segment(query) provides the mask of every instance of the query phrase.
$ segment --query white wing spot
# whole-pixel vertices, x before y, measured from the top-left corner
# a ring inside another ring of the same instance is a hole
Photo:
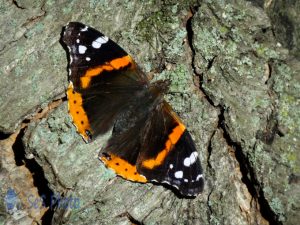
[[[201,174],[199,174],[196,179],[196,181],[199,181],[201,177],[202,179],[203,175]]]
[[[173,169],[174,165],[173,167],[173,164],[170,164],[169,168],[172,169]]]
[[[184,183],[185,181],[187,184],[188,180],[189,179],[184,179]]]
[[[195,163],[198,156],[198,154],[195,150],[194,152],[192,152],[190,156],[184,159],[184,163],[183,161],[184,166],[188,167],[194,163]]]
[[[183,171],[177,171],[177,173],[176,171],[174,175],[176,179],[177,177],[179,179],[183,177]]]
[[[191,164],[195,163],[198,156],[198,154],[196,151],[192,153],[190,157],[191,163]]]
[[[88,26],[86,26],[80,30],[82,31],[83,32],[84,32],[88,30]]]
[[[82,45],[79,45],[79,46],[78,50],[80,54],[84,54],[86,51],[87,49],[88,48]]]
[[[165,180],[165,181],[160,182],[162,183],[169,184],[170,186],[170,182],[169,182]]]
[[[191,163],[190,157],[188,157],[184,159],[184,166],[188,167],[192,164]]]
[[[73,60],[72,56],[71,55],[71,54],[70,55],[70,64],[72,64]],[[69,53],[72,53],[71,52],[71,48],[68,46],[67,47],[69,51]]]
[[[86,57],[86,61],[90,61],[92,59],[90,57]]]
[[[76,39],[76,43],[79,43],[81,41],[78,39]]]
[[[101,47],[101,45],[107,43],[109,39],[108,37],[104,36],[98,38],[92,42],[92,47],[97,49]]]
[[[172,185],[173,187],[179,190],[179,187],[177,185],[173,184]]]

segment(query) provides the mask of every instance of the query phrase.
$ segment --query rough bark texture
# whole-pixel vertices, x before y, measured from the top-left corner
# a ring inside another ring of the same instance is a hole
[[[0,224],[187,224],[283,224],[290,225],[299,223],[300,169],[299,165],[300,133],[300,101],[299,23],[300,7],[298,1],[212,1],[105,1],[8,1],[2,0],[0,4],[0,64],[0,129],[1,135],[0,150]],[[98,153],[110,134],[100,137],[91,144],[85,144],[75,130],[67,113],[65,90],[67,83],[67,56],[60,43],[61,28],[69,21],[81,21],[100,30],[118,43],[131,54],[141,67],[155,79],[169,79],[172,83],[166,98],[187,125],[196,143],[205,173],[206,182],[205,191],[194,199],[179,198],[171,191],[161,186],[134,183],[121,179],[103,166],[97,158]],[[7,199],[9,190],[15,190],[15,207],[8,210]],[[58,195],[72,200],[68,208],[53,201]]]

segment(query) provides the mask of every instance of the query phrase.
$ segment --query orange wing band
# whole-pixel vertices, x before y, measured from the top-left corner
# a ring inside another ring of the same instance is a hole
[[[155,158],[149,159],[142,162],[142,166],[148,169],[152,169],[157,166],[161,165],[164,161],[169,152],[171,151],[173,147],[178,141],[184,132],[186,128],[185,127],[182,123],[179,123],[172,131],[170,135],[169,134],[168,139],[165,144],[165,148],[161,151],[159,153]]]
[[[123,67],[125,67],[131,64],[131,65],[134,69],[135,65],[134,62],[130,56],[128,55],[126,55],[126,56],[112,60],[113,61],[108,62],[103,65],[87,70],[85,74],[80,78],[81,80],[81,87],[85,89],[85,88],[89,87],[92,77],[100,75],[103,71],[107,71],[118,70]]]
[[[113,170],[116,174],[128,180],[144,183],[148,181],[147,180],[146,177],[142,175],[137,172],[136,166],[132,165],[126,161],[115,155],[112,154],[106,157],[106,156],[99,157],[102,162],[109,168]]]
[[[92,132],[91,131],[91,129],[87,115],[82,105],[82,97],[80,93],[74,91],[73,83],[71,81],[67,90],[68,101],[68,105],[69,113],[72,118],[73,122],[77,129],[77,130],[87,143],[88,139],[89,141],[89,137],[86,133],[86,131]]]

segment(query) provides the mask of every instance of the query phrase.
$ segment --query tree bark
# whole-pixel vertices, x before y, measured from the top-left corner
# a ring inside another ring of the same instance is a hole
[[[282,15],[286,5],[277,1],[197,1],[37,1],[33,2],[16,0],[1,2],[0,83],[0,149],[0,191],[0,224],[203,224],[296,224],[299,220],[299,187],[300,109],[299,105],[300,89],[300,64],[298,54],[299,33],[295,27],[299,26],[299,20],[296,16],[287,21],[295,28],[293,34],[281,29],[284,23]],[[98,153],[111,133],[99,137],[92,143],[86,145],[77,133],[68,115],[65,91],[67,84],[67,55],[60,42],[62,27],[70,21],[80,21],[98,29],[116,42],[128,52],[145,72],[155,80],[166,79],[171,81],[170,90],[165,97],[186,124],[196,143],[205,176],[205,187],[203,192],[194,199],[180,198],[167,188],[153,184],[140,184],[124,180],[105,167],[97,158]],[[299,3],[291,1],[289,7],[294,4],[294,10],[299,14]],[[8,197],[15,202],[15,208],[8,209]],[[286,44],[284,35],[292,36]],[[16,196],[12,199],[9,190],[13,190]],[[63,205],[63,201],[69,201],[70,205]],[[275,13],[279,6],[281,14]]]

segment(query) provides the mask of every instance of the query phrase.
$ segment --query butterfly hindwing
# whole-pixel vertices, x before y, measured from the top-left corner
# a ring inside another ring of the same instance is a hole
[[[124,129],[114,131],[106,146],[100,155],[100,159],[109,167],[113,169],[119,175],[129,180],[142,182],[151,181],[170,185],[178,189],[181,194],[187,196],[193,196],[202,191],[204,183],[202,170],[195,145],[189,133],[178,117],[163,100],[156,107],[149,112],[137,109],[142,103],[131,109],[137,113],[143,111],[138,118],[134,121],[133,126],[121,124]],[[130,121],[132,114],[127,114],[123,120]]]
[[[160,81],[150,84],[146,76],[138,67],[132,58],[118,45],[100,32],[81,23],[71,22],[65,28],[62,40],[67,46],[70,58],[69,63],[69,86],[67,91],[69,112],[78,132],[87,142],[113,127],[112,135],[101,151],[99,158],[107,167],[112,169],[119,175],[126,179],[139,182],[155,182],[168,184],[178,189],[181,194],[189,196],[194,196],[203,190],[203,184],[202,170],[195,145],[190,135],[181,121],[167,103],[162,98],[168,87],[168,82]]]
[[[141,149],[143,140],[146,136],[147,123],[152,119],[152,115],[160,102],[162,102],[162,93],[159,91],[164,85],[151,84],[147,89],[139,92],[139,94],[134,97],[135,101],[132,101],[129,107],[122,112],[115,122],[111,138],[108,140],[107,144],[100,153],[100,159],[104,162],[106,166],[114,170],[119,175],[129,180],[133,181],[146,182],[147,178],[143,174],[139,173],[136,166],[139,158],[142,151],[147,151],[149,148]],[[151,93],[155,90],[157,94]]]
[[[145,132],[144,138],[142,142],[141,151],[139,156],[138,169],[139,173],[143,174],[148,180],[160,183],[164,183],[172,186],[179,190],[182,195],[189,196],[193,196],[202,191],[204,183],[202,175],[202,170],[195,145],[188,131],[181,121],[165,101],[156,110],[154,117],[151,121],[149,126]]]

